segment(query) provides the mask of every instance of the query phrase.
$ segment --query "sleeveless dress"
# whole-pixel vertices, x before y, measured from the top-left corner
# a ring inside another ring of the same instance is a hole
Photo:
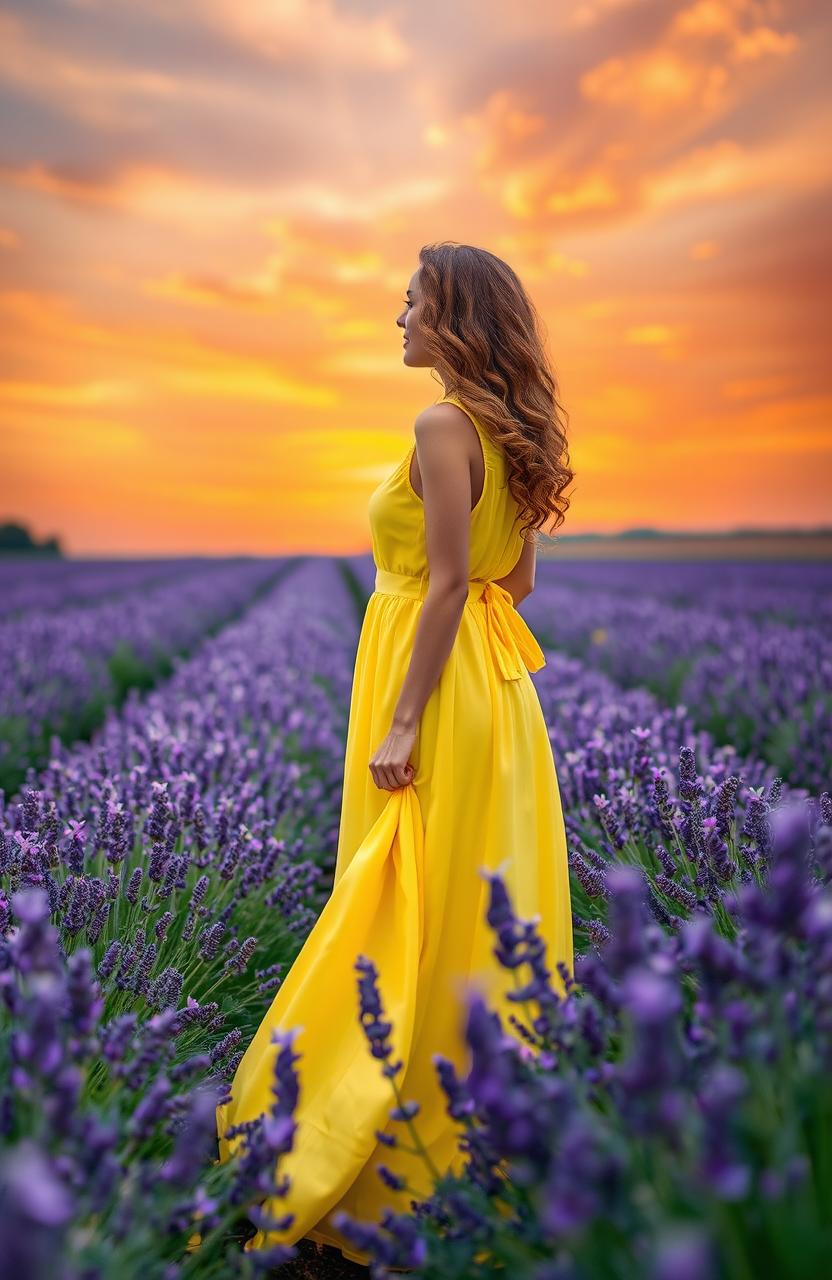
[[[480,437],[485,466],[483,489],[470,516],[469,592],[452,650],[419,719],[411,783],[390,792],[375,786],[368,767],[371,756],[390,729],[428,582],[423,505],[409,478],[415,443],[397,467],[371,494],[368,508],[376,573],[358,641],[346,745],[343,796],[333,891],[234,1074],[231,1102],[216,1108],[221,1161],[228,1159],[241,1139],[224,1140],[224,1129],[270,1109],[276,1046],[270,1042],[273,1029],[302,1028],[294,1041],[300,1090],[294,1148],[280,1160],[279,1174],[290,1179],[289,1195],[264,1202],[271,1215],[296,1214],[290,1229],[257,1233],[245,1246],[254,1249],[308,1238],[338,1247],[347,1258],[365,1265],[369,1260],[330,1221],[335,1210],[378,1223],[385,1208],[408,1213],[412,1194],[429,1196],[433,1180],[423,1158],[379,1142],[376,1130],[414,1145],[406,1124],[388,1117],[397,1100],[360,1026],[356,958],[365,954],[375,963],[395,1060],[405,1063],[396,1078],[402,1099],[419,1103],[414,1125],[437,1171],[461,1173],[466,1159],[458,1150],[459,1125],[449,1117],[431,1056],[440,1052],[465,1072],[464,997],[467,982],[479,987],[504,1020],[518,1007],[504,998],[515,982],[491,954],[496,940],[485,918],[490,888],[478,868],[500,869],[520,918],[538,917],[556,990],[563,991],[555,962],[573,969],[572,926],[566,840],[554,759],[540,703],[529,673],[544,666],[545,656],[506,590],[493,581],[509,573],[522,551],[517,505],[507,486],[504,454],[460,401],[446,395],[469,415]],[[392,1191],[376,1172],[379,1163],[405,1179],[412,1191]]]

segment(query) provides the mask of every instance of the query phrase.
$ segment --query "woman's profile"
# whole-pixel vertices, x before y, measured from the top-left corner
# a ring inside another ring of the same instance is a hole
[[[268,1110],[273,1100],[274,1030],[301,1029],[295,1040],[300,1093],[294,1148],[279,1164],[290,1191],[263,1206],[276,1217],[296,1215],[289,1230],[257,1234],[245,1248],[294,1243],[303,1237],[337,1246],[350,1260],[368,1261],[337,1229],[332,1218],[340,1211],[377,1223],[386,1207],[402,1213],[432,1190],[429,1169],[460,1172],[465,1161],[432,1058],[438,1052],[465,1071],[464,996],[469,984],[484,992],[507,1025],[511,979],[492,954],[495,940],[486,920],[489,886],[484,870],[500,870],[520,918],[537,917],[556,985],[558,961],[572,972],[572,928],[565,830],[549,734],[530,674],[546,662],[537,641],[515,607],[534,587],[537,530],[557,528],[568,504],[562,493],[572,479],[563,416],[535,310],[514,271],[501,259],[478,247],[446,243],[422,247],[399,317],[405,366],[436,370],[444,395],[416,416],[413,446],[370,496],[368,510],[376,577],[358,642],[351,698],[337,857],[332,893],[238,1066],[228,1101],[216,1109],[221,1159],[230,1158],[238,1142],[225,1131]],[[375,964],[396,1058],[403,1063],[396,1082],[403,1098],[418,1105],[415,1124],[431,1161],[383,1138],[402,1138],[402,1124],[390,1118],[394,1093],[369,1050],[360,1024],[355,963],[363,955]],[[408,1188],[397,1192],[378,1173],[381,1163]]]

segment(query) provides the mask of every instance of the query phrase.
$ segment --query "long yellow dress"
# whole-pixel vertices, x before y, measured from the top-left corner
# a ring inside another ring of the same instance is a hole
[[[489,887],[479,868],[501,869],[520,918],[538,916],[556,989],[563,990],[555,965],[559,959],[572,971],[572,926],[565,831],[553,753],[531,672],[545,665],[543,652],[506,591],[494,581],[510,572],[522,549],[517,505],[506,484],[505,455],[457,398],[445,396],[469,414],[482,444],[485,466],[484,488],[470,516],[470,589],[454,645],[419,721],[412,783],[390,792],[374,785],[368,761],[388,731],[409,661],[428,577],[423,506],[409,479],[413,445],[396,469],[373,491],[368,506],[376,577],[360,632],[351,697],[341,818],[333,891],[242,1059],[232,1082],[232,1102],[216,1108],[221,1161],[230,1157],[241,1139],[224,1140],[225,1128],[256,1117],[273,1103],[274,1029],[302,1028],[294,1042],[300,1087],[294,1148],[278,1165],[291,1182],[289,1195],[264,1203],[271,1215],[296,1214],[289,1230],[257,1233],[246,1245],[250,1250],[306,1238],[337,1246],[353,1262],[369,1261],[330,1221],[337,1210],[377,1223],[385,1207],[407,1213],[411,1192],[392,1192],[375,1171],[382,1162],[422,1196],[430,1194],[433,1180],[423,1159],[378,1142],[376,1129],[412,1145],[406,1124],[388,1118],[396,1099],[360,1027],[356,959],[365,954],[375,963],[395,1058],[404,1060],[397,1080],[403,1099],[420,1104],[414,1122],[436,1170],[462,1172],[458,1124],[449,1118],[431,1055],[441,1052],[464,1071],[468,1058],[463,1034],[465,983],[476,984],[505,1019],[519,1007],[504,1000],[514,981],[491,954],[495,939],[485,919]]]

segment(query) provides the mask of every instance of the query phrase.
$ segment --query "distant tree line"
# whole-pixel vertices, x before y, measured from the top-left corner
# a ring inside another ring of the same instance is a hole
[[[0,525],[0,554],[13,553],[23,553],[42,556],[63,556],[63,551],[58,538],[54,536],[46,538],[40,542],[36,541],[26,526],[15,522],[7,522]]]

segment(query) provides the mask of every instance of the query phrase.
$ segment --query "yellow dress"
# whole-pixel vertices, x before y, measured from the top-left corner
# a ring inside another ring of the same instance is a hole
[[[221,1161],[230,1157],[241,1139],[224,1140],[225,1128],[256,1117],[273,1103],[274,1029],[302,1028],[294,1042],[300,1091],[294,1147],[278,1167],[292,1181],[289,1194],[263,1205],[275,1217],[294,1212],[292,1228],[279,1232],[258,1231],[245,1248],[294,1243],[302,1237],[337,1246],[353,1262],[369,1261],[330,1221],[337,1210],[378,1223],[385,1207],[407,1213],[411,1192],[392,1192],[375,1171],[381,1162],[426,1197],[433,1183],[423,1159],[378,1142],[377,1129],[413,1145],[406,1124],[388,1119],[396,1097],[370,1052],[359,1019],[357,956],[366,954],[375,964],[395,1057],[405,1064],[396,1078],[403,1098],[420,1104],[414,1123],[437,1171],[462,1172],[458,1124],[449,1118],[431,1055],[441,1052],[464,1071],[468,1056],[463,1034],[465,983],[475,983],[505,1019],[519,1007],[503,999],[515,982],[491,954],[495,939],[485,918],[490,888],[478,868],[501,869],[520,918],[539,917],[555,988],[562,991],[556,960],[573,970],[572,927],[565,831],[551,742],[530,672],[544,666],[544,654],[507,592],[493,581],[509,573],[522,549],[517,505],[507,486],[504,454],[469,412],[481,440],[485,465],[484,488],[470,516],[470,587],[454,646],[419,721],[411,783],[392,792],[377,788],[368,769],[371,756],[387,733],[408,666],[427,581],[423,507],[408,475],[415,446],[370,496],[368,507],[376,576],[361,628],[352,687],[339,841],[332,893],[234,1074],[231,1102],[216,1109]]]

